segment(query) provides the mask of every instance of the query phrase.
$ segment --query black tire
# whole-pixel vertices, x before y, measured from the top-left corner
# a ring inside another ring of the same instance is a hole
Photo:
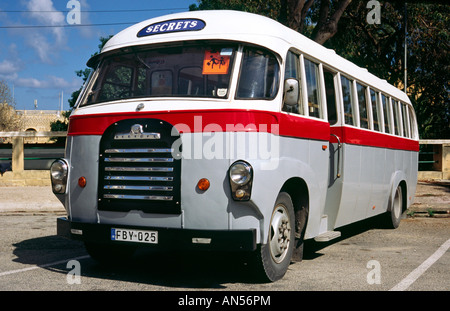
[[[395,229],[399,227],[402,216],[404,209],[404,199],[403,190],[402,188],[399,184],[396,189],[392,195],[392,200],[390,203],[390,207],[388,212],[386,213],[384,221],[384,225],[388,228]]]
[[[131,259],[135,251],[135,248],[128,245],[117,245],[105,244],[89,242],[85,242],[85,247],[88,253],[94,260],[103,265],[113,266],[122,264],[127,261]]]
[[[290,196],[286,192],[282,192],[278,195],[271,218],[267,243],[259,246],[255,254],[255,267],[258,278],[265,282],[273,282],[282,278],[285,274],[290,264],[294,248],[295,240],[295,219],[293,203]]]

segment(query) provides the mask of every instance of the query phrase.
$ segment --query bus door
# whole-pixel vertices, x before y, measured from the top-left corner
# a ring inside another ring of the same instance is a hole
[[[358,105],[360,94],[364,95],[364,92],[358,92],[358,83],[352,79],[340,74],[338,76],[339,93],[342,104],[336,105],[344,110],[338,114],[338,128],[332,127],[332,133],[339,138],[341,143],[339,173],[341,194],[341,198],[336,219],[335,227],[339,227],[366,218],[367,212],[367,207],[370,201],[372,189],[372,179],[373,173],[369,171],[374,169],[372,164],[375,160],[369,149],[361,144],[358,134],[363,130],[357,129],[360,127],[365,128],[363,122],[367,122],[367,118],[360,118],[357,111],[361,110]]]
[[[340,204],[343,185],[342,181],[343,155],[343,146],[342,142],[343,132],[342,127],[339,123],[339,107],[337,99],[339,94],[338,74],[324,67],[323,69],[327,108],[328,120],[330,124],[329,157],[329,170],[328,185],[324,216],[326,217],[327,231],[331,231],[335,228],[335,224]]]

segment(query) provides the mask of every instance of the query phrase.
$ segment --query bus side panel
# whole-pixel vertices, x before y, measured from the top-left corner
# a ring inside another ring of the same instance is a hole
[[[99,148],[100,136],[91,135],[93,136],[73,136],[71,140],[71,144],[69,162],[70,169],[67,193],[69,193],[69,207],[71,220],[74,221],[93,223],[97,222],[97,196],[98,174]],[[78,185],[78,180],[81,176],[85,177],[87,182],[86,187],[82,188]]]
[[[328,148],[322,148],[326,142],[287,137],[280,137],[280,155],[277,167],[271,166],[264,166],[268,162],[263,160],[256,165],[254,161],[250,163],[256,167],[255,179],[252,191],[252,201],[258,208],[261,212],[264,224],[263,242],[267,240],[267,234],[271,216],[275,201],[277,196],[285,182],[293,178],[298,178],[304,180],[308,188],[309,202],[309,210],[307,226],[305,234],[306,239],[313,238],[319,234],[320,222],[323,215],[327,184],[328,172]],[[244,226],[239,219],[233,218],[233,228]],[[271,167],[271,169],[263,169],[263,168]]]
[[[412,151],[409,152],[410,156],[409,155],[410,163],[410,169],[408,177],[407,188],[407,208],[409,208],[414,202],[415,194],[417,185],[418,177],[418,152]]]
[[[341,163],[342,193],[340,205],[338,209],[338,214],[336,220],[335,227],[339,227],[353,222],[359,219],[354,213],[356,208],[357,200],[359,192],[361,191],[360,186],[361,154],[360,146],[348,144],[342,144],[342,153],[343,157]]]
[[[388,173],[387,168],[390,166],[386,164],[386,149],[382,148],[372,147],[366,147],[367,151],[366,152],[371,154],[373,162],[367,162],[362,174],[371,174],[367,177],[372,179],[372,190],[369,204],[367,208],[367,212],[366,217],[370,217],[385,212],[387,207],[387,199],[389,187],[388,178],[387,180]]]

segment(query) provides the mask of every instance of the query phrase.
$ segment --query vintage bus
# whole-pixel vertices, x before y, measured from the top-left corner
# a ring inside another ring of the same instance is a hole
[[[304,240],[328,241],[340,235],[338,228],[382,213],[393,228],[398,226],[403,212],[413,201],[416,186],[419,143],[415,113],[405,93],[311,40],[271,19],[254,14],[230,11],[195,11],[164,16],[139,23],[120,32],[107,42],[101,52],[88,61],[93,73],[85,84],[70,118],[65,157],[54,162],[51,168],[52,189],[67,210],[67,216],[57,220],[58,235],[83,240],[90,256],[100,261],[119,262],[141,246],[153,247],[157,250],[214,250],[250,254],[252,266],[265,280],[274,281],[284,277],[291,260],[301,260]]]

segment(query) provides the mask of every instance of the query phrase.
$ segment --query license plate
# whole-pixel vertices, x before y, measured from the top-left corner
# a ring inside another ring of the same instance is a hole
[[[158,244],[158,232],[156,231],[136,230],[132,229],[116,228],[111,228],[111,240],[116,241],[123,241],[134,242],[145,243]]]

